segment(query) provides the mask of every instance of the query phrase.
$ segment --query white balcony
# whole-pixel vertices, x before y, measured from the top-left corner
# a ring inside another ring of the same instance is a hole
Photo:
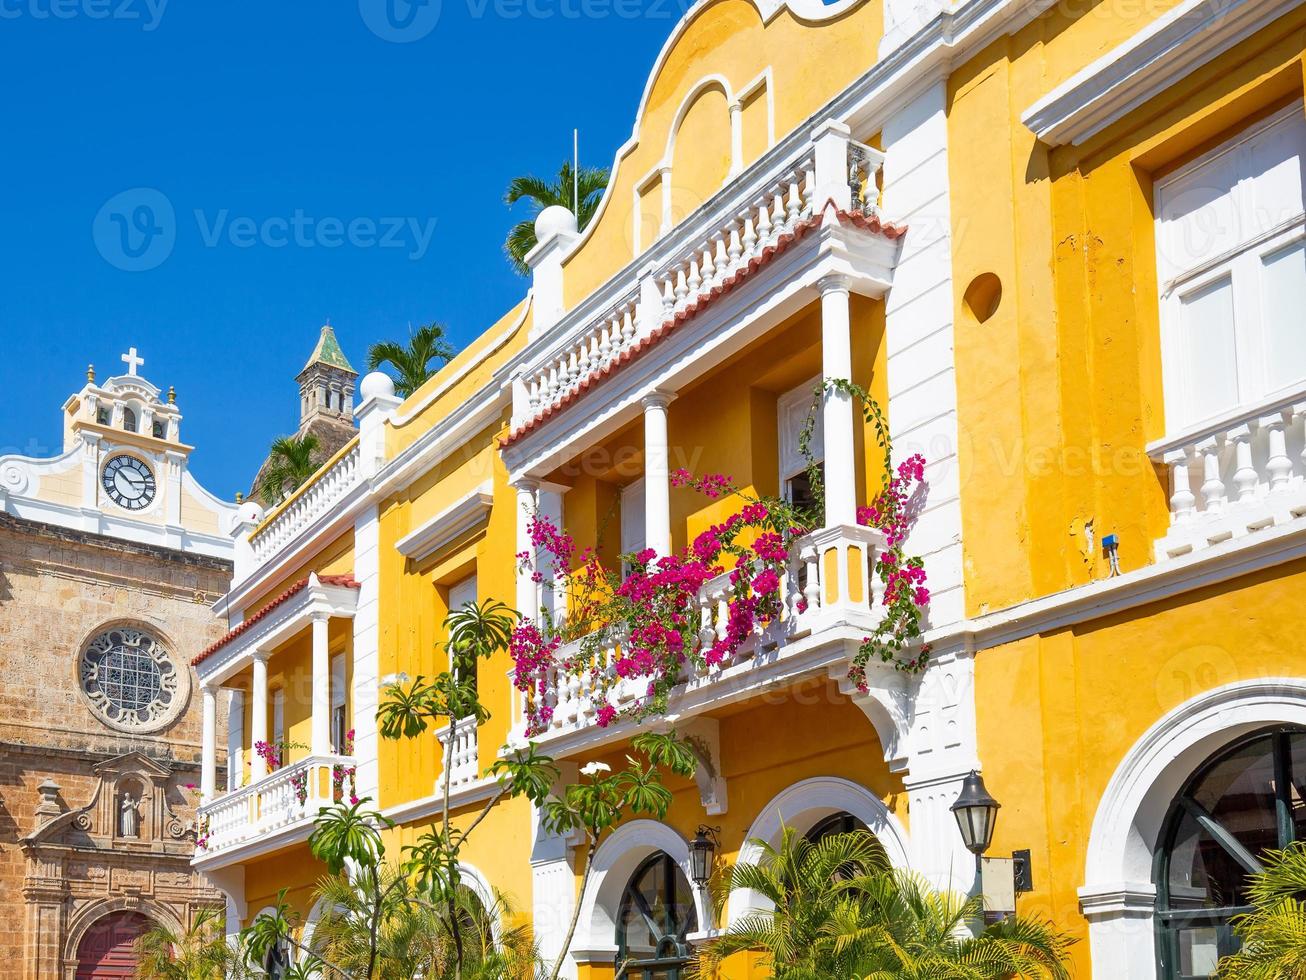
[[[530,471],[544,458],[562,451],[542,430],[558,430],[563,439],[578,436],[590,414],[601,420],[601,432],[586,433],[581,440],[596,438],[629,420],[647,389],[675,390],[813,301],[823,278],[839,275],[854,292],[882,297],[890,286],[902,230],[882,219],[876,198],[884,154],[849,137],[847,128],[831,123],[810,131],[797,132],[660,238],[643,254],[533,339],[512,371],[512,421],[504,456],[511,472]],[[626,378],[619,384],[596,384],[619,370]],[[586,410],[571,407],[597,385]],[[546,421],[565,415],[580,422],[545,426]]]
[[[326,463],[324,469],[308,484],[271,513],[249,538],[255,565],[262,565],[311,527],[337,503],[362,484],[364,477],[360,444],[357,439]]]
[[[668,715],[682,720],[802,677],[831,673],[842,677],[861,638],[875,627],[883,615],[874,563],[884,540],[879,532],[861,525],[824,528],[795,541],[781,587],[782,618],[754,632],[730,660],[704,670],[686,664],[686,673],[671,698]],[[621,650],[621,635],[615,631],[583,658],[593,665],[583,674],[552,671],[542,697],[553,712],[547,729],[531,737],[555,754],[628,735],[632,724],[620,721],[603,730],[596,727],[597,710],[605,701],[620,709],[631,707],[646,691],[648,678],[618,679],[613,666]],[[729,574],[706,582],[698,595],[699,649],[725,635]],[[526,742],[527,710],[536,694],[520,694],[515,703],[511,744]],[[585,639],[561,647],[555,658],[560,663],[577,656]]]
[[[357,765],[352,757],[326,755],[309,757],[281,768],[253,783],[203,804],[198,811],[198,836],[203,845],[197,848],[193,862],[199,866],[225,863],[222,858],[233,860],[306,839],[320,809],[348,799],[351,789],[349,772]]]
[[[1171,528],[1156,545],[1156,560],[1171,558],[1306,516],[1306,390],[1300,390],[1241,410],[1226,418],[1147,446],[1149,457],[1169,468]]]

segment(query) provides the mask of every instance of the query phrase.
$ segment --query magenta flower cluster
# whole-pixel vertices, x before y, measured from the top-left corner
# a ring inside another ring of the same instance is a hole
[[[548,580],[569,597],[568,619],[565,626],[522,620],[510,640],[517,688],[527,693],[527,733],[534,736],[552,722],[551,685],[557,672],[591,674],[596,723],[606,728],[623,714],[609,699],[617,683],[645,680],[644,693],[625,712],[639,717],[662,709],[672,688],[684,678],[686,663],[709,669],[731,661],[748,639],[780,616],[782,575],[789,556],[785,536],[801,532],[786,507],[751,499],[725,521],[705,529],[680,553],[659,557],[650,548],[626,557],[628,568],[624,576],[602,566],[591,550],[577,557],[574,540],[540,515],[533,516],[527,532],[540,560],[524,554],[517,557],[538,582]],[[704,628],[698,594],[708,582],[728,572],[723,628]],[[672,483],[715,499],[737,492],[729,478],[718,473],[696,478],[683,469],[672,474]],[[580,639],[580,651],[570,661],[558,662],[558,651],[564,642]],[[611,662],[595,670],[597,652],[605,645],[616,648]]]
[[[901,655],[921,635],[923,616],[931,598],[923,561],[918,557],[905,556],[904,546],[914,521],[909,502],[916,486],[924,483],[926,461],[922,455],[915,453],[897,466],[881,492],[871,504],[858,510],[858,522],[878,529],[885,534],[886,546],[877,557],[876,572],[882,583],[885,614],[875,632],[864,638],[850,667],[849,676],[861,691],[868,690],[867,667],[873,659],[894,663],[898,668],[911,671],[923,669],[929,654],[929,644],[922,644],[905,660]]]
[[[281,746],[277,744],[263,741],[257,741],[254,747],[256,754],[263,759],[269,772],[279,769],[282,763]]]

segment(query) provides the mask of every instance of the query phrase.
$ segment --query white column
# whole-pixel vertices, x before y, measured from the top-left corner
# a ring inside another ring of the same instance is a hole
[[[212,801],[216,795],[216,736],[217,728],[216,707],[217,686],[205,684],[201,687],[202,701],[202,761],[200,790],[202,799],[206,802]]]
[[[882,136],[884,151],[882,209],[910,228],[899,244],[898,274],[885,300],[885,357],[889,403],[886,407],[896,464],[917,451],[926,455],[931,519],[916,528],[917,539],[908,539],[908,550],[923,557],[930,572],[929,622],[933,629],[965,618],[961,506],[957,476],[960,427],[953,348],[953,304],[936,300],[953,294],[951,220],[946,81],[935,81],[883,119]]]
[[[251,761],[251,781],[256,781],[267,775],[267,764],[265,759],[254,751],[254,745],[268,740],[268,677],[267,666],[268,654],[263,651],[255,651],[252,660],[252,715],[250,741],[252,754]]]
[[[532,805],[532,848],[530,858],[532,873],[532,921],[535,935],[539,943],[539,952],[546,965],[551,967],[561,954],[561,945],[577,901],[575,855],[572,841],[554,834],[545,828],[541,811]],[[578,776],[576,763],[561,762],[559,779],[554,790],[560,792],[560,786],[574,783]],[[570,978],[577,977],[576,958],[573,952],[564,962],[560,976]]]
[[[244,772],[243,766],[244,754],[243,749],[244,727],[244,693],[238,690],[230,690],[229,695],[227,733],[227,757],[228,789],[234,790],[243,786]]]
[[[645,512],[645,546],[652,549],[660,556],[671,555],[670,502],[669,498],[670,482],[667,409],[673,396],[663,392],[652,392],[642,400],[644,412]]]
[[[513,484],[516,491],[516,529],[517,555],[525,554],[534,557],[534,549],[530,540],[529,525],[537,507],[536,493],[538,485],[535,481],[523,478]],[[531,569],[521,565],[518,558],[518,565],[516,575],[516,603],[519,614],[524,618],[534,618],[538,615],[540,602],[538,586],[532,579]]]
[[[375,806],[380,806],[379,736],[376,716],[379,699],[379,651],[380,641],[379,594],[380,559],[379,518],[377,506],[372,504],[359,513],[354,522],[354,575],[359,584],[357,604],[353,622],[353,646],[351,651],[353,694],[354,757],[357,768],[356,784],[359,798],[370,798]]]
[[[1089,939],[1094,977],[1109,977],[1113,980],[1156,980],[1155,923],[1156,888],[1151,882],[1115,882],[1105,886],[1086,886],[1079,889],[1081,911],[1089,923]]]
[[[315,755],[327,755],[331,754],[330,733],[330,714],[331,710],[330,687],[330,667],[328,647],[329,616],[325,613],[313,614],[312,625],[312,685],[311,752]]]
[[[856,494],[853,408],[851,396],[843,392],[826,390],[823,396],[823,412],[825,467],[826,526],[851,525],[856,523]],[[849,293],[849,283],[845,276],[831,275],[820,279],[822,327],[822,375],[825,382],[833,379],[852,380]]]

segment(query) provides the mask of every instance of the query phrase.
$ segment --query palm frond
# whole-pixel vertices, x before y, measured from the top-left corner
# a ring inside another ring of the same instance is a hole
[[[747,888],[770,901],[774,908],[745,915],[723,935],[701,946],[696,967],[700,976],[715,977],[726,958],[745,952],[760,954],[775,980],[822,977],[840,980],[962,980],[1064,980],[1069,976],[1066,953],[1073,940],[1047,923],[1017,918],[972,934],[970,928],[978,928],[978,902],[936,890],[924,879],[891,866],[880,844],[868,832],[834,834],[812,843],[786,827],[776,847],[757,840],[762,855],[756,864],[737,864],[730,877],[733,888]]]
[[[514,177],[505,192],[504,201],[510,207],[522,201],[529,201],[531,217],[512,226],[504,244],[504,250],[514,270],[523,275],[530,273],[524,258],[538,244],[534,228],[534,218],[544,207],[562,206],[576,215],[578,230],[584,230],[593,217],[608,185],[610,174],[606,168],[582,167],[573,174],[572,164],[568,161],[561,166],[555,179],[549,180],[530,175]]]

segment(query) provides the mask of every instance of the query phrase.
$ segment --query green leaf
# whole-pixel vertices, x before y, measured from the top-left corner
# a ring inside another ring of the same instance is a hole
[[[340,804],[321,809],[308,842],[311,853],[325,864],[332,873],[339,873],[349,861],[360,867],[377,868],[385,851],[379,828],[392,828],[395,823],[376,811],[363,809],[371,798],[365,798],[353,805]]]

